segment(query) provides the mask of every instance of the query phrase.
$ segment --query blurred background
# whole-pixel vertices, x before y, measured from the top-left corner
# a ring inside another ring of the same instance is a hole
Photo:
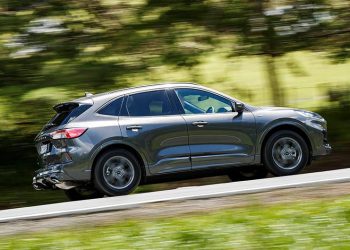
[[[36,153],[33,144],[34,137],[54,113],[52,108],[54,104],[83,96],[85,92],[95,93],[133,86],[164,82],[182,81],[199,83],[223,92],[253,105],[271,105],[303,108],[321,113],[328,120],[330,141],[334,148],[334,153],[322,161],[316,162],[306,171],[314,171],[349,167],[350,139],[350,1],[330,0],[300,1],[254,0],[250,1],[236,0],[170,0],[166,1],[146,0],[82,0],[70,1],[48,0],[0,0],[0,192],[0,209],[63,201],[67,200],[61,191],[34,191],[31,186],[33,172],[36,168]],[[191,183],[202,184],[229,181],[223,177],[182,182],[152,185],[140,187],[138,192],[171,188]]]

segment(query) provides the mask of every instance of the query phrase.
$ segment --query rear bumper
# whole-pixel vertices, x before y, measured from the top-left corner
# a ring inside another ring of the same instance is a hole
[[[78,185],[77,184],[73,182],[69,181],[66,180],[70,178],[63,172],[61,165],[53,165],[47,168],[37,170],[34,174],[33,180],[32,184],[34,189],[38,190],[53,189],[59,188],[62,189],[69,189],[74,187]]]

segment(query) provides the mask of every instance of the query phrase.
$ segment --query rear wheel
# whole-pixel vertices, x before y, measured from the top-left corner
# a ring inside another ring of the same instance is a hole
[[[248,166],[242,167],[232,170],[229,175],[228,175],[232,182],[233,181],[240,181],[258,179],[265,178],[268,174],[268,173],[267,169],[262,166],[258,165],[259,166]]]
[[[265,167],[272,173],[277,176],[288,175],[299,173],[307,164],[309,157],[309,150],[307,145],[304,139],[298,134],[292,131],[284,130],[275,133],[270,136],[267,141],[264,150],[263,155],[263,159]]]
[[[126,150],[122,149],[116,149],[108,151],[99,157],[96,163],[94,171],[94,182],[96,189],[105,194],[109,196],[113,196],[124,195],[131,193],[137,187],[140,182],[141,176],[141,169],[137,159],[133,154]]]
[[[68,199],[72,201],[89,199],[100,198],[104,196],[104,195],[94,188],[89,186],[79,186],[81,187],[77,187],[66,190],[64,190],[65,194],[68,198]]]

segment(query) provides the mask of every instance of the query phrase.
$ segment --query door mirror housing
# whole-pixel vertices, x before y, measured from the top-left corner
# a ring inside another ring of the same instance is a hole
[[[204,101],[210,98],[208,97],[210,96],[199,96],[198,98],[198,102]]]
[[[239,102],[235,102],[234,104],[234,108],[235,112],[242,113],[243,113],[244,109],[245,109],[245,105],[244,104]]]

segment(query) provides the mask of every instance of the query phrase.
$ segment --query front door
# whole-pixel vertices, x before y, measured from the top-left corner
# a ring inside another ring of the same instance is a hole
[[[190,156],[190,152],[188,142],[187,126],[185,121],[181,115],[176,112],[168,97],[166,89],[132,94],[126,97],[124,103],[119,120],[119,124],[124,138],[123,140],[134,147],[143,154],[146,159],[150,173],[155,174],[189,170],[191,169]]]
[[[192,169],[206,168],[217,166],[229,166],[253,163],[255,151],[254,143],[256,135],[255,126],[255,120],[251,112],[247,111],[239,114],[233,110],[232,101],[224,97],[211,92],[198,89],[180,88],[175,90],[178,99],[183,110],[183,116],[187,124],[189,139],[189,144],[191,153]]]

